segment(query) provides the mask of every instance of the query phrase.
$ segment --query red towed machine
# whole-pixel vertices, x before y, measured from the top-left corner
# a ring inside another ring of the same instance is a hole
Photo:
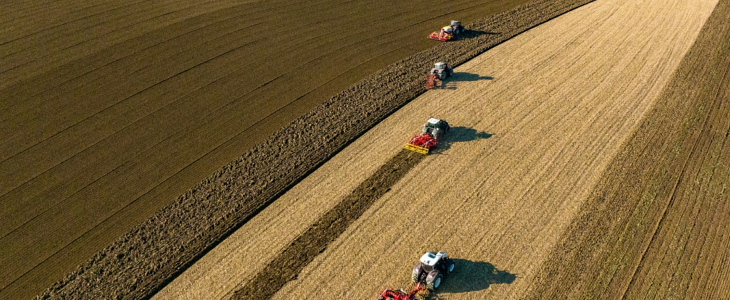
[[[419,282],[410,293],[407,293],[401,289],[402,290],[396,290],[386,289],[378,296],[377,300],[421,300],[418,298],[416,298],[416,294],[425,289]]]
[[[427,154],[432,150],[436,149],[438,140],[444,137],[449,132],[450,128],[449,124],[445,121],[440,119],[430,118],[424,126],[420,135],[415,135],[403,148],[423,154]]]

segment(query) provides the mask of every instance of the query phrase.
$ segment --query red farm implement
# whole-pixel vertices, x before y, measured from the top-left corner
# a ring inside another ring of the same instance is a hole
[[[417,293],[426,289],[419,282],[413,289],[410,293],[406,293],[405,291],[401,290],[396,290],[386,289],[378,296],[377,300],[421,300],[416,297]]]

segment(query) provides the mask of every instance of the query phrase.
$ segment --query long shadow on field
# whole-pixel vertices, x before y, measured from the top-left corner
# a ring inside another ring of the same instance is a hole
[[[459,36],[457,40],[468,39],[475,38],[484,35],[497,35],[502,34],[498,32],[494,32],[479,30],[468,30],[468,29],[459,35]]]
[[[469,73],[465,72],[458,72],[453,74],[451,78],[444,81],[434,88],[440,89],[444,89],[453,90],[457,89],[458,82],[467,82],[483,80],[493,80],[494,78],[490,76],[482,76],[478,74]]]
[[[484,139],[488,139],[494,135],[483,131],[477,131],[476,129],[472,128],[458,126],[456,127],[452,127],[449,132],[445,139],[441,142],[439,142],[438,147],[433,153],[440,154],[446,151],[450,148],[453,143],[469,142]]]
[[[461,259],[454,259],[455,265],[455,272],[444,280],[442,285],[437,292],[430,295],[429,299],[439,299],[439,294],[444,294],[461,293],[484,290],[488,288],[493,284],[511,284],[516,280],[517,276],[507,271],[498,269],[490,263],[486,262],[477,262]]]

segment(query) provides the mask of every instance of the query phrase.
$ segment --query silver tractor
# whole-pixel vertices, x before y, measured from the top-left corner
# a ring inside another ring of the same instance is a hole
[[[436,253],[432,252],[427,252],[420,258],[420,262],[413,268],[411,279],[412,277],[413,282],[425,284],[429,290],[435,290],[439,288],[444,277],[449,275],[454,272],[455,264],[452,259],[449,258],[446,252],[440,252]]]
[[[453,74],[453,70],[447,63],[443,62],[436,62],[434,68],[431,69],[430,74],[443,81],[447,78],[452,76]]]

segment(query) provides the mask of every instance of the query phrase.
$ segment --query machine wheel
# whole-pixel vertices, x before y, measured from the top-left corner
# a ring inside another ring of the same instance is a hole
[[[420,276],[422,272],[422,265],[423,264],[419,263],[414,268],[412,272],[411,278],[414,283],[416,283],[420,281]]]
[[[455,262],[454,264],[453,260],[450,259],[446,261],[446,274],[452,274],[455,269]]]
[[[438,128],[437,128],[433,130],[433,137],[437,140],[439,140],[440,139],[442,134],[440,129]]]
[[[445,80],[447,76],[448,71],[444,72],[441,72],[439,75],[439,79],[441,80]]]
[[[437,270],[433,270],[435,271],[430,272],[426,280],[426,284],[428,289],[431,290],[435,290],[439,288],[441,284],[443,277],[443,275]]]

